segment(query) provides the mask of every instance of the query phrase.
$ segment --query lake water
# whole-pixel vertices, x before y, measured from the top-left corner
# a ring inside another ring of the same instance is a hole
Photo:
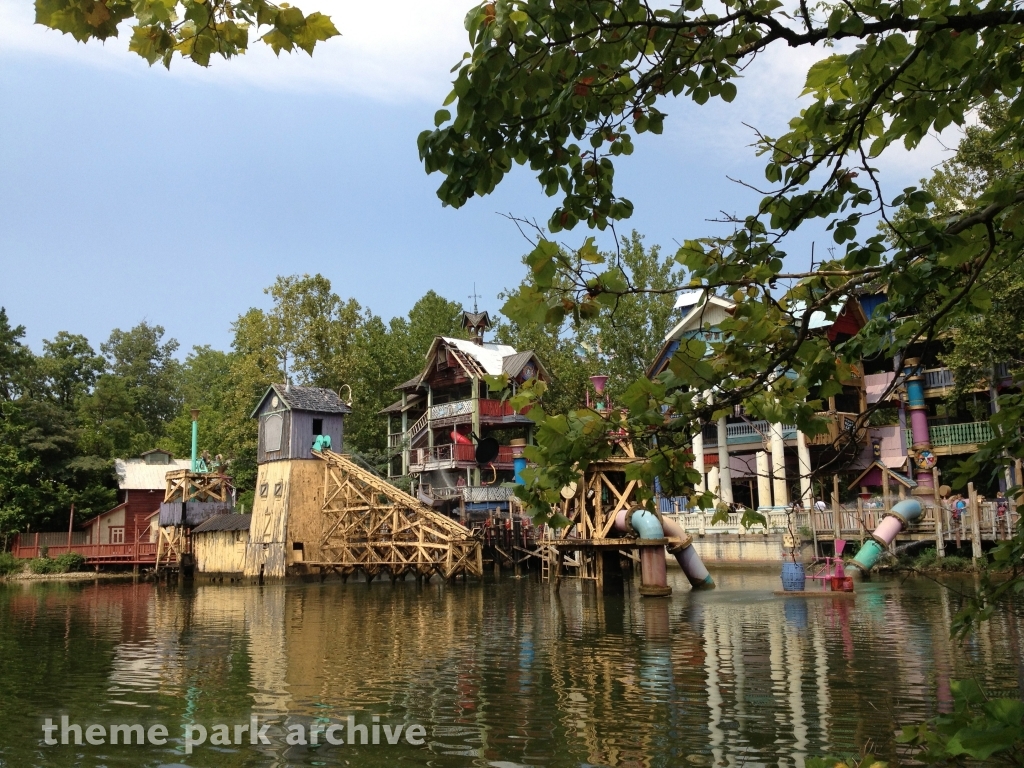
[[[806,756],[875,744],[876,753],[898,762],[892,737],[899,724],[915,722],[949,705],[949,679],[975,676],[996,695],[1020,696],[1024,687],[1019,620],[997,619],[962,647],[948,641],[949,619],[958,606],[956,591],[972,582],[885,578],[859,584],[856,598],[779,598],[776,572],[718,571],[714,592],[690,592],[679,570],[670,571],[671,599],[642,599],[628,583],[625,598],[598,597],[590,587],[567,581],[557,596],[549,585],[528,579],[419,586],[410,583],[167,586],[148,583],[0,584],[0,766],[494,766],[563,766],[802,765]],[[43,723],[67,715],[69,725],[163,725],[170,732],[167,744],[44,744]],[[400,743],[361,744],[357,727],[352,744],[324,745],[326,728],[340,722],[332,737],[346,741],[348,716],[371,733],[374,715]],[[219,744],[210,743],[218,723],[229,733],[255,716],[269,744]],[[186,755],[181,735],[190,723],[205,727],[211,736]],[[308,733],[316,725],[319,746],[286,743],[287,734]],[[398,727],[424,726],[424,744],[412,745]]]

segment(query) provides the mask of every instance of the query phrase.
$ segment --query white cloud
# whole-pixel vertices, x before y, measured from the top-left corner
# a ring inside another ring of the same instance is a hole
[[[444,98],[450,88],[449,70],[469,47],[462,20],[474,0],[390,0],[387,4],[362,2],[355,0],[302,0],[298,4],[307,13],[318,10],[331,16],[342,35],[319,45],[312,59],[302,52],[282,55],[278,60],[266,45],[254,40],[247,55],[228,62],[217,60],[207,71],[176,58],[168,74],[157,64],[150,72],[177,79],[198,79],[213,83],[301,91],[342,91],[389,102],[415,100],[437,101]],[[123,29],[119,38],[100,43],[78,44],[73,38],[34,24],[33,0],[0,0],[0,49],[17,54],[72,59],[90,66],[138,74],[148,70],[145,60],[127,51],[129,30]]]

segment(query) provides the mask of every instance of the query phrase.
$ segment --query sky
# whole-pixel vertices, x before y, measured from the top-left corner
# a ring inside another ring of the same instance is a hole
[[[428,289],[470,305],[475,283],[481,309],[498,310],[498,293],[521,282],[527,242],[503,213],[546,221],[557,200],[545,197],[529,170],[518,168],[487,198],[474,198],[461,209],[444,208],[434,193],[442,177],[423,173],[415,143],[452,87],[450,70],[468,47],[461,19],[473,3],[454,0],[393,0],[386,5],[348,0],[301,0],[300,8],[330,14],[343,35],[320,45],[311,59],[303,53],[276,57],[258,41],[247,55],[204,69],[176,59],[169,72],[127,52],[127,32],[105,43],[77,44],[72,38],[33,24],[32,0],[0,0],[0,303],[36,352],[61,329],[86,335],[97,349],[114,328],[128,329],[143,320],[160,325],[187,350],[198,344],[229,348],[232,322],[250,307],[269,307],[264,290],[278,275],[322,273],[343,298],[352,297],[385,319],[404,314]],[[826,50],[771,51],[748,70],[733,104],[668,101],[665,134],[641,137],[634,155],[617,161],[616,190],[635,204],[634,217],[619,226],[620,235],[634,229],[672,253],[680,241],[714,233],[720,212],[745,213],[758,197],[729,179],[763,180],[749,125],[778,134],[798,108],[805,71]],[[942,143],[931,139],[915,153],[893,152],[881,165],[892,194],[923,177],[945,156]],[[811,230],[789,245],[796,261],[807,259],[811,244],[827,249],[828,235]],[[558,238],[572,246],[591,233],[579,228]],[[611,247],[607,232],[598,244]]]

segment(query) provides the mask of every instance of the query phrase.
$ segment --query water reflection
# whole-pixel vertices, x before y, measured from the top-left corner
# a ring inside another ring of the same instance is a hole
[[[0,731],[0,765],[66,765],[73,749],[80,765],[317,765],[343,758],[354,764],[614,766],[803,764],[808,755],[855,750],[870,740],[888,759],[897,759],[891,737],[896,727],[950,707],[949,679],[976,674],[999,695],[1021,695],[1020,622],[1002,616],[961,648],[946,640],[957,596],[927,580],[875,581],[860,585],[856,598],[799,599],[775,597],[775,573],[724,572],[715,592],[691,593],[679,577],[670,600],[643,600],[628,588],[625,597],[600,598],[584,586],[565,584],[560,594],[527,579],[464,585],[319,584],[257,587],[214,585],[178,590],[148,584],[7,586],[0,588],[0,713],[8,727]],[[62,713],[79,722],[163,722],[176,735],[184,723],[246,723],[251,714],[282,729],[271,746],[204,748],[187,757],[174,747],[40,747],[40,719]],[[351,714],[360,722],[421,723],[429,727],[428,745],[317,747],[284,744],[284,728],[342,721]]]

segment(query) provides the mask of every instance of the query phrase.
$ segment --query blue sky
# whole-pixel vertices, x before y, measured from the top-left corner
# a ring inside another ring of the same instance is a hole
[[[414,144],[450,88],[450,68],[465,47],[460,19],[470,4],[438,0],[430,6],[399,0],[385,32],[373,4],[304,0],[299,7],[332,13],[343,33],[309,59],[303,54],[277,60],[264,49],[205,71],[177,60],[169,73],[126,53],[127,39],[85,46],[32,24],[31,0],[0,0],[0,301],[15,324],[24,324],[33,349],[62,329],[86,334],[97,348],[114,327],[128,328],[143,319],[161,325],[187,349],[196,344],[230,345],[230,323],[250,306],[268,306],[262,291],[278,274],[323,273],[342,297],[352,297],[386,318],[403,313],[429,288],[466,303],[475,282],[484,308],[498,309],[497,292],[520,281],[526,242],[500,212],[546,220],[553,205],[524,168],[513,173],[495,194],[457,210],[442,208],[434,193],[441,177],[424,175]],[[806,68],[822,51],[764,56],[732,105],[671,103],[665,135],[642,140],[635,155],[618,163],[618,191],[635,202],[636,214],[622,229],[635,228],[670,251],[676,241],[708,234],[719,211],[744,212],[754,198],[727,178],[762,179],[745,122],[777,132],[794,111]],[[936,141],[913,155],[897,154],[885,164],[893,194],[922,176],[943,155]],[[803,260],[812,239],[826,247],[822,233],[808,233],[790,247]],[[570,245],[589,234],[579,229],[563,238]]]

